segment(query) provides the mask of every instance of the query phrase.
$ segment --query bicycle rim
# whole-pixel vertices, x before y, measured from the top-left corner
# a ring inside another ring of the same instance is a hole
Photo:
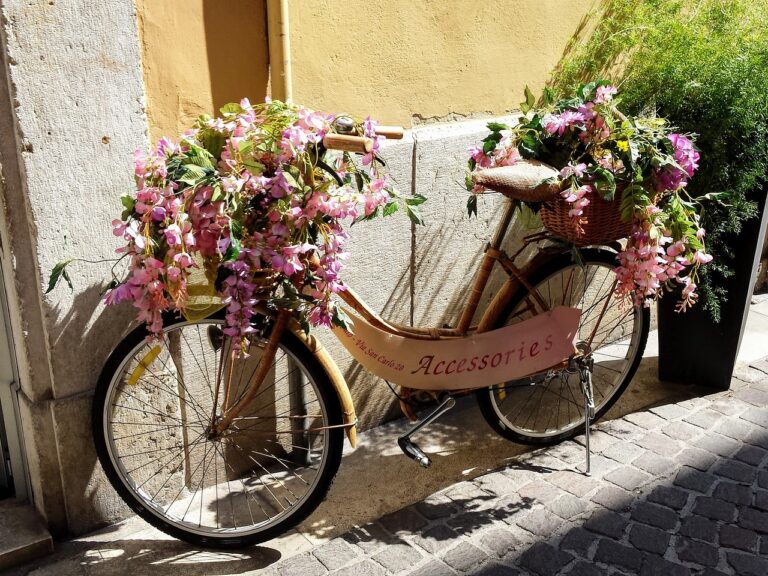
[[[548,307],[563,305],[580,308],[582,312],[576,340],[577,349],[591,353],[594,359],[593,385],[596,419],[602,416],[621,394],[637,368],[647,334],[647,312],[633,303],[629,297],[618,298],[614,292],[615,284],[612,257],[599,253],[601,257],[584,259],[583,265],[570,262],[559,263],[556,270],[547,270],[531,283]],[[499,424],[513,434],[536,443],[562,439],[577,433],[583,425],[585,405],[578,374],[562,370],[552,370],[542,374],[494,387],[489,391],[491,407]],[[540,305],[527,290],[514,305],[503,326],[519,322],[540,314]]]
[[[215,398],[218,415],[224,398],[223,389],[216,396],[216,380],[224,380],[231,367],[231,404],[243,394],[259,360],[263,343],[251,345],[248,357],[229,363],[229,340],[222,334],[223,321],[213,319],[194,323],[182,321],[167,328],[161,342],[140,342],[124,357],[110,379],[103,406],[102,430],[109,463],[139,514],[182,537],[188,535],[199,541],[224,541],[282,530],[300,520],[317,502],[308,503],[322,489],[323,495],[330,482],[323,472],[332,463],[329,406],[311,372],[294,353],[281,342],[271,368],[253,400],[220,438],[211,438],[207,432],[214,409]]]

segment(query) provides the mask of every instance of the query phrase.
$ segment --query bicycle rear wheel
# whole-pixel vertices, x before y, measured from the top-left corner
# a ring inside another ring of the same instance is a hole
[[[244,546],[270,539],[305,519],[323,499],[339,467],[343,444],[343,428],[328,428],[342,424],[340,403],[325,372],[299,339],[287,331],[282,337],[272,367],[250,404],[241,412],[224,434],[214,438],[209,429],[213,413],[220,415],[224,397],[223,386],[216,395],[216,381],[224,381],[231,368],[230,407],[243,393],[260,360],[265,341],[251,344],[248,357],[229,361],[231,344],[223,332],[223,319],[213,318],[195,323],[176,319],[166,324],[161,342],[148,342],[143,326],[128,335],[111,355],[101,375],[94,400],[93,429],[97,452],[108,479],[124,501],[149,523],[175,537],[198,545],[222,548]]]
[[[581,251],[582,263],[574,263],[570,254],[557,256],[534,273],[529,281],[549,307],[564,305],[580,308],[582,312],[576,343],[579,348],[592,353],[594,360],[593,384],[595,407],[595,421],[604,416],[628,386],[638,367],[647,339],[649,327],[649,310],[633,303],[629,297],[619,298],[615,295],[615,254],[605,250],[590,249]],[[562,370],[551,370],[525,379],[505,383],[477,392],[478,404],[485,419],[497,433],[515,442],[534,445],[554,444],[583,432],[584,402],[578,374]],[[500,316],[499,327],[526,320],[541,312],[541,306],[524,287],[512,300],[507,312]]]

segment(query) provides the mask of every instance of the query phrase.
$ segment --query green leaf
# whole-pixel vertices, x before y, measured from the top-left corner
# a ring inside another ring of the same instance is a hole
[[[354,325],[350,318],[346,314],[339,305],[334,305],[332,313],[332,321],[333,325],[337,326],[349,332],[351,332]]]
[[[222,115],[231,115],[229,114],[236,115],[242,113],[243,111],[242,107],[237,103],[228,103],[220,108],[219,110]]]
[[[253,160],[244,160],[243,165],[254,175],[259,175],[263,173],[265,168],[263,164]]]
[[[506,124],[497,122],[489,122],[487,125],[488,129],[492,131],[493,132],[499,132],[503,130],[508,130],[509,128],[510,127]]]
[[[241,140],[238,144],[238,150],[241,155],[246,155],[250,154],[253,150],[254,146],[254,142],[251,140],[245,139],[247,140]]]
[[[124,209],[121,215],[121,220],[125,221],[129,219],[133,214],[136,200],[133,195],[126,194],[122,195],[120,199]]]
[[[417,206],[409,204],[406,200],[405,209],[406,207],[406,212],[410,220],[415,224],[420,225],[424,225],[423,219]]]
[[[226,141],[226,139],[224,135],[212,129],[206,129],[200,133],[200,140],[203,146],[216,160],[220,159],[222,150]]]
[[[217,202],[224,199],[224,193],[221,187],[220,182],[216,182],[212,187],[212,191],[211,202]]]
[[[399,208],[399,206],[397,202],[390,202],[385,205],[383,213],[384,216],[389,216],[395,213]]]
[[[426,197],[420,194],[415,194],[405,198],[405,204],[412,206],[417,206],[422,204],[427,201]]]
[[[526,85],[524,92],[525,97],[525,101],[520,103],[520,108],[523,113],[526,114],[530,111],[535,104],[536,100],[535,97],[529,87]]]
[[[616,189],[615,177],[611,172],[602,168],[596,168],[593,172],[595,179],[594,186],[602,198],[608,201],[613,200]]]
[[[470,219],[473,215],[477,216],[477,196],[473,194],[468,197],[467,204],[467,211]]]
[[[194,164],[186,164],[184,166],[185,174],[178,180],[191,186],[195,186],[208,175],[208,172],[203,168]]]
[[[64,278],[72,291],[73,289],[73,285],[69,276],[66,270],[66,266],[73,261],[70,259],[56,264],[52,270],[50,275],[47,289],[45,293],[48,294],[54,289],[61,278]]]

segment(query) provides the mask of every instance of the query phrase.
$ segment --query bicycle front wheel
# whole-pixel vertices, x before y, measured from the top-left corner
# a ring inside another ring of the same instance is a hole
[[[575,263],[569,253],[556,257],[533,274],[529,281],[548,308],[561,305],[579,308],[582,312],[575,346],[583,352],[591,353],[594,359],[593,388],[595,407],[595,421],[605,415],[629,384],[641,360],[649,329],[649,311],[627,297],[619,298],[615,293],[615,253],[593,249],[581,251],[582,263]],[[562,370],[551,370],[526,379],[504,383],[478,392],[478,404],[485,419],[497,433],[515,442],[534,445],[554,444],[583,432],[584,400],[578,374]],[[529,290],[522,289],[515,297],[505,314],[500,315],[499,327],[523,321],[541,313],[541,305]]]
[[[229,407],[243,395],[262,356],[264,341],[252,343],[247,357],[231,360],[231,343],[224,333],[223,319],[213,318],[197,322],[174,320],[166,324],[162,341],[150,342],[143,327],[136,328],[114,351],[101,374],[94,401],[93,424],[97,452],[108,479],[126,503],[149,523],[175,537],[200,546],[239,547],[270,539],[305,519],[323,499],[338,469],[344,442],[340,403],[323,368],[296,336],[285,332],[271,367],[254,398],[222,434],[211,434],[210,423],[220,416],[226,396],[224,382],[229,381]]]

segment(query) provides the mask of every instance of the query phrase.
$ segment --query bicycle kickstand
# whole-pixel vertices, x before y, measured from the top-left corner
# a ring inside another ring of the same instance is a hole
[[[580,382],[584,398],[585,443],[586,459],[585,475],[589,476],[591,473],[591,462],[590,458],[591,454],[590,445],[590,425],[595,416],[595,407],[593,394],[592,375],[594,364],[594,359],[590,356],[588,357],[581,357],[576,360],[576,363],[579,374]]]
[[[398,438],[398,444],[405,455],[419,463],[422,467],[427,468],[431,465],[431,460],[415,443],[410,440],[410,437],[419,430],[431,423],[455,406],[455,399],[448,394],[441,402],[436,409],[423,420],[417,424],[405,434]]]

